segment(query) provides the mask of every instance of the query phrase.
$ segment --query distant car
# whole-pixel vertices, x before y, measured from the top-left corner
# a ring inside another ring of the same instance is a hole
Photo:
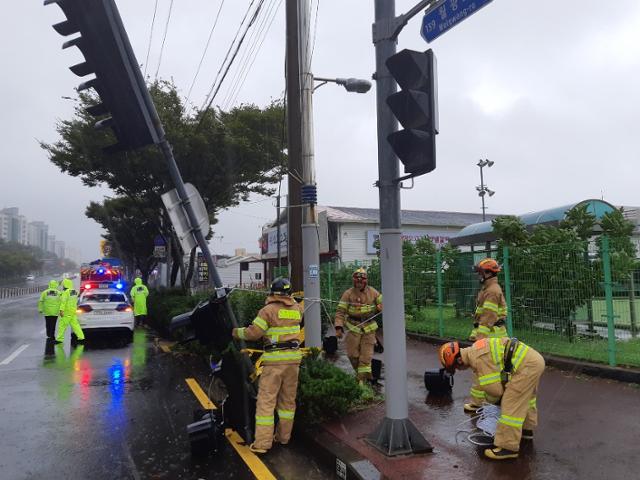
[[[120,290],[108,288],[110,289],[90,290],[81,293],[78,302],[77,312],[78,320],[83,331],[98,333],[113,332],[126,334],[128,338],[132,338],[134,329],[134,319],[132,307],[126,294]]]
[[[26,281],[35,281],[35,276],[31,274],[26,276]]]

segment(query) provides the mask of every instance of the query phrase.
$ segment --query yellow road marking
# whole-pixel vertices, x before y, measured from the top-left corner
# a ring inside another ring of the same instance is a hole
[[[170,349],[168,345],[162,344],[161,343],[160,347],[162,351],[166,353],[170,353]]]
[[[225,433],[228,441],[238,453],[257,479],[260,480],[277,480],[275,476],[270,471],[266,466],[248,447],[238,433],[228,428]]]
[[[187,378],[186,382],[192,391],[203,407],[205,409],[210,410],[217,409],[214,403],[209,399],[207,395],[202,389],[198,383],[194,378]]]
[[[278,480],[267,467],[249,448],[239,434],[231,429],[225,429],[225,436],[229,442],[252,472],[257,480]],[[217,409],[216,405],[210,400],[205,392],[194,378],[186,378],[186,382],[204,409]]]

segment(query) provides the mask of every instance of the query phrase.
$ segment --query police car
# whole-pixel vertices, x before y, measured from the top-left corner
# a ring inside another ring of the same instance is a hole
[[[77,317],[80,325],[84,332],[90,332],[101,333],[108,332],[120,332],[125,334],[131,338],[134,330],[134,319],[132,307],[127,296],[121,289],[113,288],[105,288],[103,289],[87,290],[83,291],[78,300]]]

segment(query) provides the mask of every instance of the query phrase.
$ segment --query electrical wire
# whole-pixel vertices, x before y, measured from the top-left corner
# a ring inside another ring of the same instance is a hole
[[[218,23],[221,12],[224,5],[225,0],[222,0],[220,6],[218,10],[212,27],[209,33],[209,35],[202,55],[195,74],[188,92],[186,100],[184,105],[188,105],[191,95],[193,89],[199,74],[205,58],[208,51],[213,34]]]
[[[204,109],[203,114],[209,110],[213,103],[224,81],[228,74],[230,69],[233,64],[244,41],[248,32],[253,25],[264,3],[264,0],[260,0],[253,14],[251,19],[246,26],[244,31],[237,43],[234,51],[217,85],[214,84],[210,93],[210,97]],[[256,1],[252,0],[251,6]],[[204,119],[204,115],[203,115],[200,122]]]
[[[253,28],[246,43],[247,47],[243,49],[239,59],[236,63],[237,67],[233,75],[226,93],[224,101],[222,103],[223,107],[226,111],[226,106],[238,81],[240,75],[245,66],[248,56],[253,49],[258,37],[262,30],[266,15],[261,15],[257,28]],[[261,10],[261,12],[268,11],[272,8],[270,3],[269,6]],[[266,0],[273,2],[274,0]]]
[[[160,51],[158,65],[154,76],[155,80],[157,80],[162,60],[166,39],[168,33],[168,29],[172,13],[173,6],[174,0],[171,0],[168,14],[166,23],[162,42]]]
[[[269,33],[282,4],[284,0],[273,0],[269,7],[261,25],[258,31],[257,39],[251,50],[247,49],[248,53],[242,69],[239,69],[238,81],[236,83],[234,89],[230,89],[230,94],[225,105],[225,109],[232,107],[236,103],[238,96],[241,91]]]
[[[149,39],[148,47],[146,57],[145,63],[144,74],[145,79],[146,79],[148,63],[149,63],[149,59],[151,48],[154,28],[158,5],[159,0],[155,0],[154,10],[151,25]]]
[[[311,69],[311,65],[315,49],[317,33],[318,19],[318,15],[320,0],[315,0],[317,1],[316,6],[316,10],[314,24],[313,39],[312,43],[311,52],[309,56],[309,66],[308,70],[310,71]]]

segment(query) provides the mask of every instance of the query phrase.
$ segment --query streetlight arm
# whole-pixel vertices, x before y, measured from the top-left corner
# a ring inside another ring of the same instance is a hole
[[[408,23],[411,19],[427,7],[432,8],[436,8],[442,4],[446,0],[422,0],[406,13],[385,21],[386,22],[377,22],[374,25],[373,38],[374,44],[384,40],[396,40],[402,30]]]

